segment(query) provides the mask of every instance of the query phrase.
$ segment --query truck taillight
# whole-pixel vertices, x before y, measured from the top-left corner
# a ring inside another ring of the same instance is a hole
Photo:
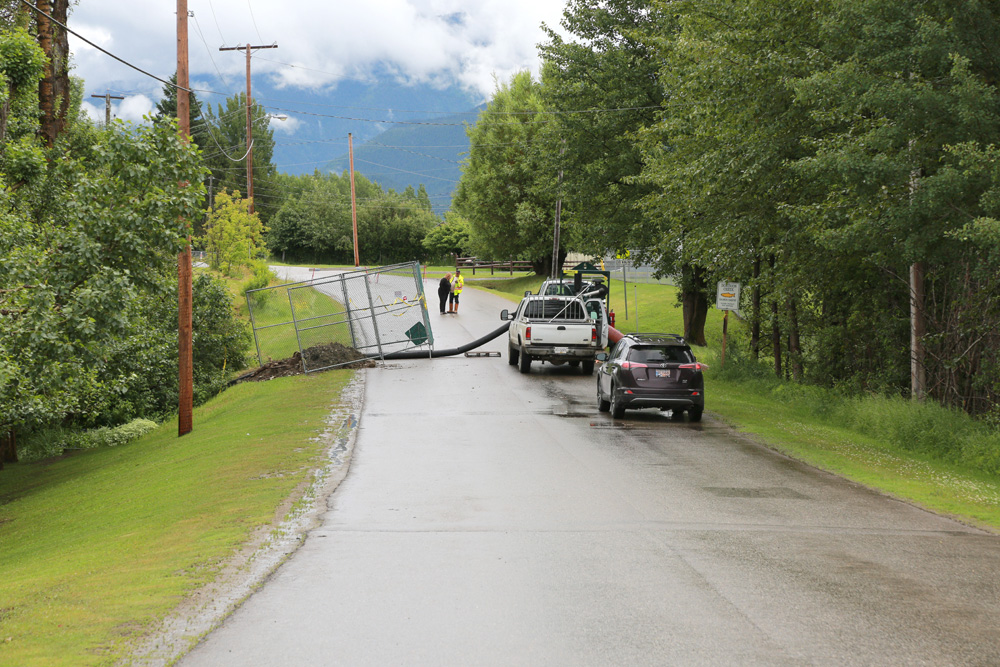
[[[596,327],[592,327],[592,341],[596,342],[597,340],[597,332]]]
[[[528,340],[532,339],[531,338],[531,328],[529,325],[527,328],[526,326],[525,337]]]

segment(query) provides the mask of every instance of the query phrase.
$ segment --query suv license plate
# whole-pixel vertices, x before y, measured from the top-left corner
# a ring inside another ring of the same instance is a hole
[[[568,354],[569,350],[569,348],[565,347],[555,347],[554,349],[554,353],[557,354]]]
[[[655,370],[655,378],[670,378],[671,374],[671,370]]]

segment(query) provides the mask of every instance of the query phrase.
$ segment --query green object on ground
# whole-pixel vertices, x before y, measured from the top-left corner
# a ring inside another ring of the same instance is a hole
[[[413,344],[418,346],[426,343],[428,339],[427,330],[423,323],[417,322],[409,329],[404,333]]]

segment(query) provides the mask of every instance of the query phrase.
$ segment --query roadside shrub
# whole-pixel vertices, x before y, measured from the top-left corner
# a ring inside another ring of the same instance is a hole
[[[245,295],[249,290],[261,289],[267,287],[273,277],[272,273],[266,262],[262,261],[255,261],[252,266],[252,274],[250,278],[242,284],[240,294]]]
[[[19,459],[26,463],[62,455],[66,450],[83,450],[101,447],[114,447],[126,444],[157,428],[157,423],[146,419],[137,419],[116,427],[102,427],[86,430],[61,426],[53,426],[41,429],[25,436],[19,446]]]

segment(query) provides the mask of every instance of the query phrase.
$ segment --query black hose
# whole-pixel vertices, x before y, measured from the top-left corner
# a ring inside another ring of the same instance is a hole
[[[511,322],[506,322],[505,324],[485,336],[466,344],[456,348],[441,350],[410,350],[388,353],[381,357],[378,355],[366,355],[372,358],[383,358],[387,360],[410,359],[433,358],[451,356],[465,353],[495,339],[508,331]]]

